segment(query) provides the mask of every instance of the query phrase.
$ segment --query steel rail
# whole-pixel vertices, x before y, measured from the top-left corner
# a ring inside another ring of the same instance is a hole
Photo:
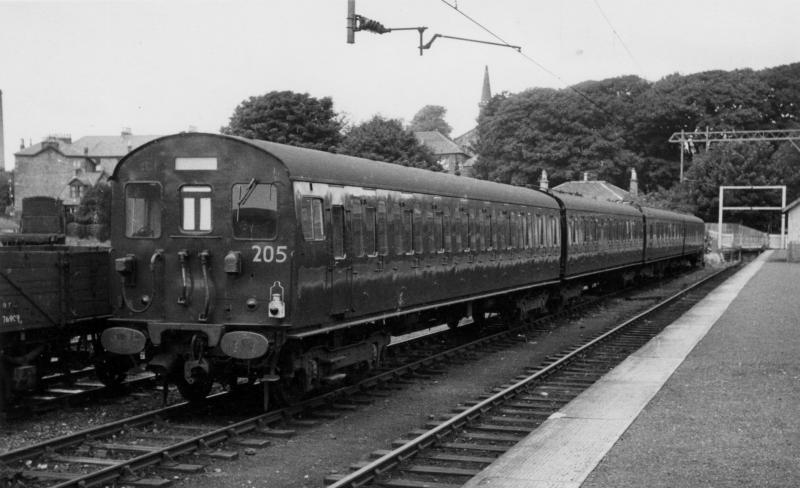
[[[392,469],[401,463],[477,418],[484,412],[508,399],[513,397],[530,384],[558,370],[588,350],[605,341],[649,315],[671,303],[710,280],[731,269],[724,268],[719,271],[674,294],[599,336],[576,348],[530,375],[445,421],[433,428],[355,471],[327,486],[327,488],[358,488],[371,482],[378,476]]]

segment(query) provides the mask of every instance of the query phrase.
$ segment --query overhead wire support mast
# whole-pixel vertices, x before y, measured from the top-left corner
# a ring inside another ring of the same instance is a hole
[[[347,27],[347,43],[351,44],[355,43],[355,32],[366,31],[381,34],[389,33],[395,31],[417,30],[419,34],[419,45],[418,47],[421,57],[425,49],[430,49],[434,41],[438,38],[444,38],[512,48],[521,53],[521,47],[508,44],[504,42],[500,43],[459,37],[440,34],[434,34],[427,43],[423,43],[423,33],[428,28],[423,26],[417,27],[387,28],[382,23],[364,16],[355,13],[355,0],[348,0]]]
[[[684,153],[686,148],[695,143],[706,143],[706,150],[713,143],[720,143],[764,141],[788,141],[800,152],[800,146],[794,141],[800,141],[800,129],[786,129],[782,130],[778,129],[762,130],[733,130],[711,131],[707,129],[704,131],[686,132],[683,130],[673,133],[667,142],[672,143],[676,143],[680,144],[680,182],[684,182]]]
[[[521,52],[521,47],[504,43],[493,42],[473,39],[451,36],[436,33],[438,34],[433,35],[431,39],[425,44],[420,43],[420,55],[422,55],[424,49],[429,49],[433,43],[437,38],[442,38],[472,42],[484,44],[493,45],[504,47],[508,47],[514,49],[519,52]]]

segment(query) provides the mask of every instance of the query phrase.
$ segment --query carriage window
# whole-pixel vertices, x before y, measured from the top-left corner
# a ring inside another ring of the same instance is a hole
[[[468,211],[464,210],[462,216],[461,225],[460,242],[458,245],[460,250],[466,251],[470,251],[471,241],[471,228],[474,224],[472,222],[470,215]]]
[[[463,251],[463,236],[465,224],[462,223],[461,218],[461,212],[456,209],[453,214],[452,222],[452,241],[453,251],[459,252]]]
[[[306,241],[320,241],[324,240],[324,227],[322,207],[322,200],[317,198],[303,198],[301,205],[301,223],[304,237]]]
[[[401,244],[402,244],[401,251],[403,253],[409,253],[413,252],[413,210],[404,210],[402,214],[402,228],[403,228]]]
[[[433,245],[432,252],[442,252],[445,250],[444,235],[444,229],[445,225],[444,216],[443,212],[436,212],[433,218]]]
[[[189,232],[207,232],[211,231],[212,220],[211,219],[211,203],[212,191],[210,186],[206,185],[192,185],[180,187],[180,196],[182,204],[181,225],[181,230]]]
[[[376,231],[377,223],[376,207],[365,207],[364,222],[364,247],[365,253],[369,256],[373,256],[377,254],[377,235]]]
[[[412,233],[413,249],[414,253],[423,253],[423,223],[422,212],[416,208],[413,213]]]
[[[159,238],[161,234],[161,186],[157,183],[130,183],[125,188],[126,237],[141,238]]]
[[[521,233],[522,231],[521,237],[522,245],[521,247],[525,249],[529,249],[531,240],[530,237],[530,225],[529,227],[530,214],[522,214],[521,219],[522,217],[522,223],[521,221],[522,226]]]
[[[240,238],[261,238],[271,239],[276,237],[277,231],[277,191],[274,185],[257,183],[253,178],[249,183],[233,185],[231,196],[232,223],[235,237]],[[321,203],[320,205],[319,225],[321,226]],[[210,215],[208,216],[208,225],[210,231]],[[192,230],[185,227],[184,230]]]
[[[497,239],[495,235],[496,229],[496,225],[493,221],[493,214],[488,212],[486,216],[487,218],[485,231],[486,235],[484,248],[490,250],[494,249],[497,244]]]
[[[388,255],[388,244],[387,221],[387,213],[386,202],[380,201],[382,202],[378,202],[377,217],[377,250],[380,255]]]
[[[443,217],[443,230],[444,250],[448,252],[453,252],[453,241],[452,222],[449,211],[445,211]]]
[[[549,216],[550,221],[550,225],[551,245],[555,247],[560,244],[560,235],[558,231],[558,222],[555,216]]]
[[[425,214],[424,227],[424,248],[423,252],[431,253],[436,251],[435,246],[436,241],[434,216],[432,212],[426,210]]]
[[[343,259],[345,255],[344,235],[345,231],[344,224],[344,207],[337,205],[331,207],[331,225],[332,247],[332,251],[334,259]]]
[[[486,232],[486,221],[485,223],[486,215],[480,210],[478,210],[476,216],[477,220],[472,220],[470,224],[471,244],[471,248],[475,251],[481,251],[485,249],[485,244],[484,236]]]
[[[356,257],[364,256],[363,221],[362,208],[360,202],[354,199],[351,203],[350,214],[350,230],[352,250],[352,255]]]

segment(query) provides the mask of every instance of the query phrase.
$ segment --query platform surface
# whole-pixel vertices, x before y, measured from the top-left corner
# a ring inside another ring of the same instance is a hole
[[[552,488],[743,486],[800,486],[800,265],[775,259],[775,253],[765,253],[733,276],[664,331],[471,480],[465,487]]]

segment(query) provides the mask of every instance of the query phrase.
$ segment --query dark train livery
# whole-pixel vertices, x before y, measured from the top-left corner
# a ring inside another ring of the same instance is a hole
[[[109,253],[107,248],[83,247],[60,245],[65,242],[65,210],[61,201],[52,197],[38,196],[23,199],[19,233],[0,233],[0,412],[7,411],[18,403],[20,396],[40,390],[45,377],[82,369],[99,360],[96,372],[105,381],[111,380],[100,356],[95,355],[100,333],[106,326],[105,320],[111,313],[108,291],[109,267]],[[129,367],[131,363],[115,356],[109,356],[117,380],[123,378],[120,369]]]
[[[108,248],[101,248],[55,245],[7,245],[0,248],[0,413],[15,404],[20,395],[39,389],[44,376],[85,368],[100,357],[95,355],[101,331],[106,327],[105,319],[111,315],[108,281],[110,272]],[[107,370],[101,363],[96,370],[101,379],[112,382],[123,379],[122,372],[132,365],[123,358],[109,355],[110,364],[122,364],[111,369],[116,371],[116,379],[106,375]]]
[[[378,364],[391,335],[440,323],[455,325],[466,316],[482,323],[487,313],[526,314],[572,298],[599,280],[630,280],[639,274],[653,274],[680,263],[698,264],[703,258],[704,225],[700,219],[676,213],[538,191],[262,141],[210,134],[188,133],[159,138],[134,150],[119,163],[112,177],[114,218],[125,223],[112,228],[112,257],[118,279],[112,280],[113,322],[101,337],[106,350],[123,355],[147,354],[151,368],[173,380],[187,399],[205,397],[215,379],[232,385],[245,379],[292,398]]]

